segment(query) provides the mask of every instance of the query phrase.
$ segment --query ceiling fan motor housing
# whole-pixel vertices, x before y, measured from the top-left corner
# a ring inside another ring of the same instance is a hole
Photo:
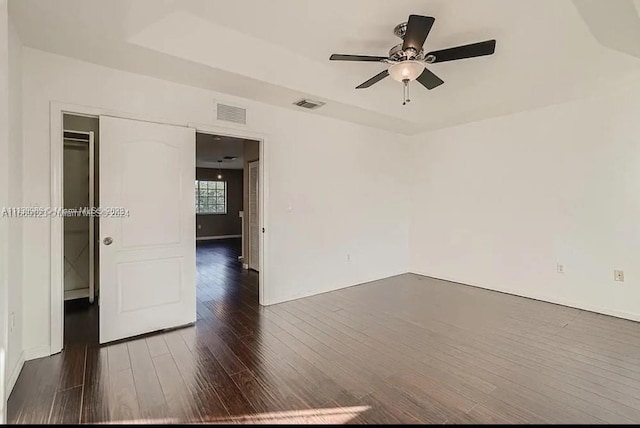
[[[416,60],[422,60],[424,56],[424,51],[422,48],[419,53],[412,49],[403,50],[403,44],[398,44],[390,49],[389,54],[389,60],[393,61]]]
[[[419,51],[413,48],[409,48],[403,51],[403,42],[390,49],[389,54],[389,59],[392,61],[417,60],[424,60],[424,50],[422,49]],[[407,30],[408,26],[408,22],[403,22],[395,26],[394,30],[394,34],[401,39],[404,40]]]

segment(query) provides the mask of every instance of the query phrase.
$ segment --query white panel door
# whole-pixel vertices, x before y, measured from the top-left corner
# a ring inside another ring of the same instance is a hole
[[[196,322],[195,229],[195,196],[194,192],[195,172],[195,130],[189,128],[117,118],[100,116],[99,172],[100,207],[121,207],[129,211],[127,217],[100,217],[99,263],[100,291],[100,342],[104,343],[141,334]]]
[[[249,202],[248,212],[249,214],[249,268],[259,271],[259,235],[260,231],[259,222],[259,161],[249,162]]]

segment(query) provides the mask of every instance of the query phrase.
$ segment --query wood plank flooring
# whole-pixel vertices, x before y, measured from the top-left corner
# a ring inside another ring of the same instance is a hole
[[[640,324],[592,313],[409,274],[264,308],[258,305],[258,274],[242,270],[237,260],[240,243],[236,240],[199,243],[197,250],[198,284],[198,321],[194,326],[101,347],[97,345],[96,310],[68,310],[66,333],[66,349],[60,354],[26,363],[9,401],[9,423],[181,422],[370,423],[640,423]]]

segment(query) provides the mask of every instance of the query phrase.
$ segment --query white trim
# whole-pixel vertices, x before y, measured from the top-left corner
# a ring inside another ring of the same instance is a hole
[[[47,355],[61,351],[63,346],[64,312],[64,266],[63,229],[63,219],[59,217],[50,217],[51,228],[50,233],[50,273],[51,277],[50,320],[50,344]],[[63,206],[63,152],[64,148],[63,135],[63,116],[65,108],[61,105],[52,102],[50,106],[50,140],[51,196],[50,206],[54,207]],[[38,353],[34,354],[39,356],[32,357],[31,350],[27,350],[24,355],[27,360],[43,356]]]
[[[96,243],[95,238],[95,218],[91,215],[89,218],[89,296],[89,302],[93,305],[95,297],[95,247]],[[90,142],[89,140],[89,207],[95,207],[95,135],[93,131],[89,131]]]
[[[223,136],[248,139],[259,141],[259,156],[260,164],[259,173],[260,225],[260,230],[264,229],[265,233],[260,233],[259,253],[260,260],[259,283],[259,303],[264,306],[271,304],[271,297],[270,288],[267,283],[267,274],[269,266],[269,254],[265,249],[269,248],[268,244],[269,232],[268,224],[269,200],[268,184],[269,170],[269,150],[267,149],[269,136],[266,134],[254,132],[244,129],[214,125],[195,123],[189,123],[188,126],[194,128],[198,132]]]
[[[52,355],[51,348],[50,346],[42,346],[34,348],[28,349],[24,351],[24,361],[28,361]]]
[[[485,286],[462,281],[448,277],[437,276],[413,271],[409,273],[429,278],[451,282],[461,285],[483,289],[487,290],[540,301],[548,303],[555,304],[572,308],[592,312],[623,319],[640,322],[640,314],[618,311],[592,305],[573,302],[564,299],[560,299],[540,294],[530,293],[521,293],[523,292]]]
[[[248,263],[242,263],[242,265],[243,269],[248,270],[249,268],[249,267]]]
[[[244,261],[245,257],[244,253],[246,236],[245,238],[245,224],[244,211],[239,211],[239,217],[241,220],[241,228],[242,232],[241,236],[242,240],[241,245],[241,255],[238,257],[239,261]],[[243,201],[244,199],[244,188],[243,190]]]
[[[252,237],[251,231],[252,217],[250,208],[251,204],[253,184],[251,177],[252,169],[258,168],[258,174],[257,178],[258,182],[258,217],[259,221],[257,233],[260,235],[260,196],[259,192],[260,188],[260,159],[248,162],[247,167],[247,178],[248,200],[247,208],[248,218],[248,232],[247,241],[248,247],[247,261],[250,268],[259,272],[260,270],[260,253],[257,261],[252,256],[253,251],[251,241]],[[256,270],[256,261],[258,265]],[[258,250],[260,252],[260,244]]]
[[[349,288],[363,285],[378,281],[384,280],[407,274],[411,272],[399,271],[396,273],[387,274],[381,277],[372,277],[361,280],[356,283],[346,283],[334,285],[327,287],[316,288],[312,290],[307,290],[301,293],[296,293],[285,296],[276,296],[270,304],[274,305],[287,302],[314,296],[335,291],[342,290]]]
[[[243,236],[241,235],[220,235],[218,236],[206,236],[196,237],[196,241],[217,240],[223,239],[240,238]]]
[[[26,352],[22,351],[19,356],[17,362],[7,380],[6,396],[9,397],[15,385],[23,367],[25,362],[25,353]]]

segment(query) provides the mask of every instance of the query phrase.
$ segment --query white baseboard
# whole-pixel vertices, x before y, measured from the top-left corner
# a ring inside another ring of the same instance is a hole
[[[640,314],[631,313],[614,310],[587,304],[579,303],[547,296],[541,294],[527,293],[494,287],[490,287],[482,285],[461,281],[454,278],[430,275],[431,274],[412,271],[413,274],[435,279],[451,282],[465,286],[469,286],[516,296],[568,307],[601,314],[614,317],[633,321],[640,322]]]
[[[33,348],[24,351],[24,357],[25,361],[29,361],[35,359],[50,356],[51,354],[51,347],[48,345],[44,346]]]
[[[197,242],[198,241],[209,240],[228,239],[235,238],[240,238],[243,236],[241,235],[223,235],[219,236],[208,236],[196,237]]]
[[[15,385],[23,367],[25,362],[25,355],[24,351],[19,354],[18,360],[15,366],[11,372],[7,381],[7,397],[10,395]]]
[[[348,288],[367,284],[407,274],[410,272],[401,271],[396,273],[391,272],[387,275],[381,277],[375,276],[368,278],[364,278],[354,283],[341,284],[324,288],[318,288],[301,293],[297,293],[286,296],[276,296],[264,301],[264,306],[273,305],[304,298]]]

